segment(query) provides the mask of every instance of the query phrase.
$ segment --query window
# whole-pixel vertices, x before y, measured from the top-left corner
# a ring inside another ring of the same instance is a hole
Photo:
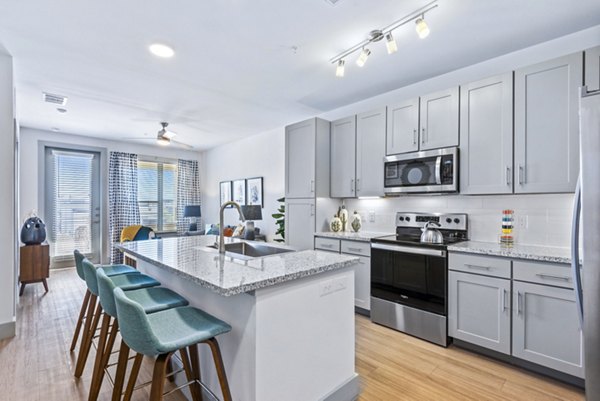
[[[161,162],[157,162],[138,160],[138,202],[142,225],[151,227],[158,232],[169,232],[176,231],[177,217],[177,206],[176,202],[177,186],[177,165],[173,163]]]

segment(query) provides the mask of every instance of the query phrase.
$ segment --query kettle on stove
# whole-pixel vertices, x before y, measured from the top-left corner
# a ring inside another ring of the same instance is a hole
[[[442,244],[444,240],[441,232],[438,229],[430,227],[432,226],[442,227],[439,223],[432,221],[428,221],[421,230],[422,230],[421,239],[420,237],[420,242],[425,243]]]

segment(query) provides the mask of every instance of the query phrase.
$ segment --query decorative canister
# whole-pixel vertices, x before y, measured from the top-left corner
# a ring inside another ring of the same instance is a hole
[[[354,232],[358,232],[362,226],[361,216],[355,210],[352,217],[351,226]]]
[[[26,245],[36,245],[40,244],[44,242],[46,238],[46,230],[44,222],[40,218],[35,215],[31,215],[24,223],[21,232],[20,237],[22,242]]]
[[[342,223],[340,219],[340,218],[335,215],[334,216],[331,221],[330,224],[331,231],[336,232],[337,232],[341,231],[342,227]]]
[[[347,230],[348,218],[348,212],[344,205],[342,205],[341,208],[340,213],[339,211],[338,215],[341,221],[342,227],[341,226],[341,231],[345,231]]]

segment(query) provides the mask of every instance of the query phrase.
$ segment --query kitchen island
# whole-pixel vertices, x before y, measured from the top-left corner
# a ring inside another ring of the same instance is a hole
[[[232,325],[232,332],[218,337],[234,401],[267,401],[354,400],[359,394],[358,376],[355,372],[354,287],[354,267],[359,258],[319,251],[286,252],[262,257],[252,257],[230,253],[223,255],[211,247],[215,242],[216,236],[193,236],[124,243],[118,247],[129,256],[137,260],[139,270],[154,277],[167,287],[187,298],[191,305],[200,308]],[[202,379],[215,394],[221,396],[216,375],[208,349],[200,348]],[[274,244],[267,244],[285,251],[290,249]],[[228,239],[226,245],[240,241]]]

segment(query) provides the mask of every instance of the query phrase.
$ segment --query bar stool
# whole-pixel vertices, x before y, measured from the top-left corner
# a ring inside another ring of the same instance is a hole
[[[97,303],[98,291],[96,276],[96,266],[84,257],[82,264],[85,279],[90,295],[90,306],[87,311],[93,310],[92,306],[97,305],[92,318],[86,319],[82,340],[77,359],[74,377],[81,377],[85,366],[94,335],[97,329],[100,317],[102,313],[102,307],[100,303]],[[125,290],[130,290],[160,286],[160,282],[149,276],[137,272],[136,274],[122,274],[113,276],[116,280],[118,276],[119,286]]]
[[[88,401],[96,401],[99,394],[104,376],[115,341],[119,326],[117,316],[117,312],[113,292],[114,288],[121,288],[123,280],[122,276],[109,277],[101,267],[95,270],[100,301],[104,313],[96,355]],[[146,313],[152,313],[176,307],[187,306],[188,301],[170,289],[162,287],[153,287],[126,291],[126,296],[140,304]],[[122,390],[122,383],[117,383],[119,397]],[[94,272],[88,267],[85,273],[91,276]]]
[[[71,353],[74,350],[78,341],[83,321],[87,319],[92,319],[94,309],[96,305],[90,305],[90,298],[91,294],[88,289],[86,289],[73,337],[70,348]],[[114,265],[101,265],[109,276],[120,274],[132,274],[139,273],[139,271],[130,266],[122,264],[116,264]],[[85,282],[84,270],[83,272],[82,262],[85,257],[82,253],[77,250],[74,250],[74,256],[77,274]]]
[[[194,401],[198,401],[202,399],[197,344],[202,343],[208,344],[211,350],[224,400],[228,401],[232,400],[219,346],[215,336],[231,331],[230,325],[201,310],[189,306],[170,309],[146,315],[141,305],[128,297],[122,289],[116,288],[114,292],[116,307],[120,322],[120,330],[123,341],[127,346],[137,352],[126,390],[124,400],[129,401],[136,382],[143,356],[156,356],[153,372],[152,384],[149,401],[162,401],[167,363],[174,352],[179,350]],[[116,380],[124,380],[125,368],[121,362],[128,357],[128,351],[124,352],[122,347],[120,354]]]

